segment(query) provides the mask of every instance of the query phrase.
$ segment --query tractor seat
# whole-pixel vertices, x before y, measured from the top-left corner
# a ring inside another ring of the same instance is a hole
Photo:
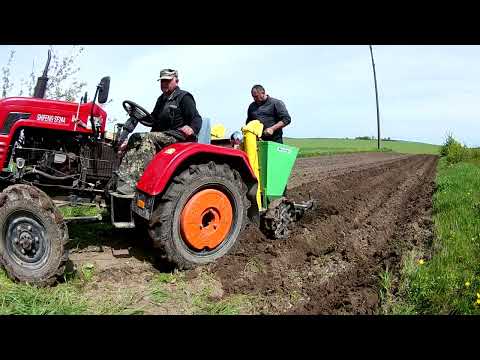
[[[206,118],[202,119],[202,125],[198,135],[198,141],[196,142],[203,144],[210,144],[211,142],[211,129],[210,120],[209,118]]]

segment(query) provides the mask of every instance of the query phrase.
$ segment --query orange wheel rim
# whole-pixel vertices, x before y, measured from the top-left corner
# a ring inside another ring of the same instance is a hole
[[[230,199],[221,191],[213,189],[205,189],[195,194],[187,203],[182,211],[180,219],[180,228],[183,239],[189,246],[196,250],[213,249],[220,245],[226,238],[232,226],[233,212]]]

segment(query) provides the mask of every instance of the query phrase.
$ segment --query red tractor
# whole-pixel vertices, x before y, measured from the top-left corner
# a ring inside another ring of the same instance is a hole
[[[33,98],[15,97],[0,100],[0,161],[2,165],[0,203],[0,261],[11,279],[39,285],[51,284],[63,274],[68,256],[68,228],[55,203],[60,200],[81,203],[103,202],[110,212],[112,224],[118,228],[138,227],[146,229],[155,247],[162,248],[168,259],[181,268],[188,268],[213,261],[226,254],[234,245],[248,218],[259,224],[260,209],[256,200],[258,181],[245,152],[230,147],[196,143],[178,143],[162,149],[146,168],[139,182],[134,196],[125,196],[114,191],[113,174],[120,161],[115,151],[115,139],[110,140],[105,137],[107,114],[96,102],[104,104],[108,97],[110,78],[105,76],[98,85],[92,102],[87,102],[86,96],[78,103],[44,99],[50,54],[43,75],[39,77]],[[122,104],[129,114],[143,120],[148,113],[134,102],[126,101]]]

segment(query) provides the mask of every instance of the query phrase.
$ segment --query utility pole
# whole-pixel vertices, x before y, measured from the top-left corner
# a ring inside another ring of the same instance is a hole
[[[380,149],[380,125],[379,108],[378,95],[377,84],[375,66],[373,55],[372,47],[373,46],[369,45],[371,55],[372,65],[374,77],[375,90],[376,98],[377,121],[377,129],[378,149]]]

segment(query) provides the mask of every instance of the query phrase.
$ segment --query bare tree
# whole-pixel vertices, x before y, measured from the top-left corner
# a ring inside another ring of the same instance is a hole
[[[75,61],[85,48],[81,47],[73,46],[72,53],[68,56],[60,58],[55,52],[53,46],[51,46],[53,64],[49,71],[49,82],[47,86],[46,96],[52,99],[70,101],[74,101],[82,91],[83,88],[86,84],[86,82],[80,82],[73,76],[80,71],[80,68],[75,66]],[[73,81],[69,84],[65,84],[68,79]]]
[[[24,87],[27,87],[26,96],[32,96],[34,92],[34,88],[36,83],[36,78],[34,70],[35,66],[35,64],[33,60],[32,63],[32,69],[27,80],[26,80],[22,78],[21,81],[21,85],[20,89],[19,96],[23,96],[24,92]]]
[[[6,65],[2,67],[2,98],[6,97],[9,93],[13,87],[13,83],[11,80],[11,70],[10,72],[12,62],[15,54],[15,50],[11,50],[10,53],[7,64]]]
[[[81,69],[75,65],[76,59],[84,52],[84,47],[73,46],[70,55],[60,57],[56,52],[53,46],[49,46],[52,52],[52,65],[50,66],[48,74],[49,80],[46,91],[46,97],[52,99],[58,100],[73,101],[78,98],[86,83],[78,80],[75,76]],[[15,50],[11,50],[8,62],[2,69],[2,97],[8,96],[14,85],[10,69],[14,58]],[[35,65],[33,62],[32,70],[27,79],[21,78],[20,85],[19,96],[33,96],[34,89],[37,78],[35,74]]]

